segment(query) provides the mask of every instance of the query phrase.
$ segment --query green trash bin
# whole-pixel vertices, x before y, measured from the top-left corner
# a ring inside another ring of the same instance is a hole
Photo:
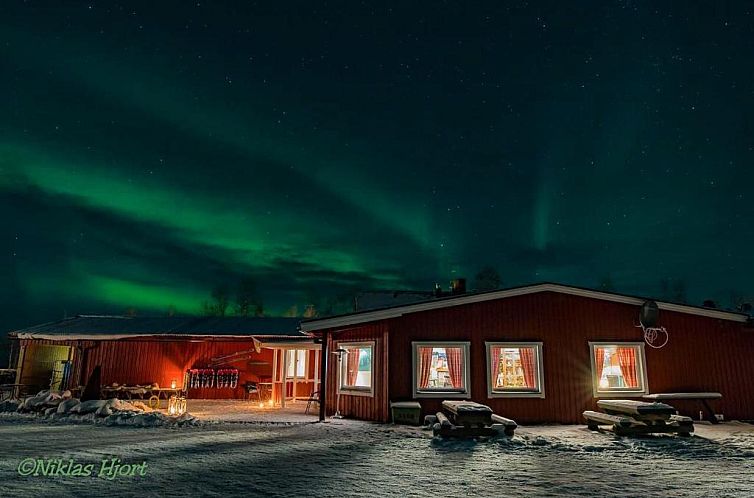
[[[416,426],[421,425],[421,406],[419,402],[411,401],[404,401],[400,402],[391,402],[390,404],[392,415],[392,420],[394,424],[416,425]]]

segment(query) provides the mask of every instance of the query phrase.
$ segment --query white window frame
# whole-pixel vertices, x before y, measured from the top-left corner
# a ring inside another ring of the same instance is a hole
[[[470,352],[470,341],[412,341],[412,365],[413,369],[412,378],[412,382],[413,398],[420,398],[467,399],[471,397]],[[436,389],[432,390],[420,390],[417,385],[417,369],[418,365],[417,360],[417,354],[419,347],[446,348],[456,348],[461,347],[463,350],[464,366],[463,370],[464,380],[463,384],[466,388],[462,391],[452,391]]]
[[[344,349],[351,348],[357,348],[362,349],[367,347],[371,348],[371,356],[370,387],[343,386],[344,372],[344,368],[347,368],[347,357],[345,353],[338,369],[338,394],[358,396],[374,397],[375,379],[375,363],[376,341],[363,341],[361,342],[340,342],[336,343],[336,349],[340,348]]]
[[[286,352],[292,352],[291,356],[293,360],[288,362],[288,367],[289,369],[293,368],[294,375],[288,375],[288,372],[286,372],[286,379],[293,379],[294,377],[298,379],[308,379],[309,363],[309,350],[303,349],[287,349]],[[303,357],[303,375],[298,375],[297,369],[297,365],[298,355],[299,352],[304,352]]]
[[[636,397],[648,394],[648,383],[645,352],[645,342],[639,342],[603,341],[595,342],[589,342],[589,349],[591,368],[591,374],[593,389],[593,396],[596,398],[605,398]],[[637,367],[637,378],[640,382],[639,388],[619,388],[599,389],[599,380],[596,376],[597,372],[595,362],[595,347],[632,347],[636,348],[638,352]]]
[[[486,363],[488,394],[488,398],[545,398],[543,367],[543,342],[501,342],[493,341],[491,342],[485,342],[486,348]],[[508,389],[494,388],[494,380],[492,376],[491,350],[493,347],[510,348],[533,348],[536,353],[536,363],[537,367],[536,380],[537,387],[533,389],[509,388]]]

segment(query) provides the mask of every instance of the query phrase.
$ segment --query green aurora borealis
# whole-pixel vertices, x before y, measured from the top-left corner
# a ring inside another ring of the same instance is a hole
[[[565,7],[491,2],[473,8],[435,3],[370,7],[346,2],[326,9],[303,3],[258,7],[251,4],[111,3],[8,3],[0,8],[0,199],[3,209],[3,326],[7,328],[85,312],[120,312],[133,306],[141,313],[196,312],[212,287],[253,277],[271,313],[302,303],[313,293],[329,296],[357,289],[430,289],[433,282],[473,274],[485,264],[497,266],[507,286],[547,280],[592,287],[608,275],[618,291],[657,297],[661,278],[683,280],[691,303],[710,297],[726,305],[731,294],[753,295],[751,258],[754,139],[751,121],[754,99],[753,18],[747,7],[708,8],[646,2],[594,2]]]

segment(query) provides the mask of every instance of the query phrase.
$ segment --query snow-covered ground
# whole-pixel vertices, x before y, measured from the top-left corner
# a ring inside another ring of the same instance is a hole
[[[296,424],[210,422],[198,426],[143,428],[57,422],[7,414],[0,418],[0,496],[279,496],[445,496],[588,495],[649,496],[749,496],[754,494],[754,425],[732,422],[715,426],[699,423],[695,437],[687,438],[664,436],[641,438],[618,438],[606,433],[591,433],[582,426],[552,426],[520,427],[513,438],[482,442],[434,440],[430,433],[417,428],[374,424],[347,420]],[[84,465],[115,457],[127,464],[148,463],[144,476],[127,476],[109,480],[98,477],[18,476],[18,464],[27,457],[72,459]]]

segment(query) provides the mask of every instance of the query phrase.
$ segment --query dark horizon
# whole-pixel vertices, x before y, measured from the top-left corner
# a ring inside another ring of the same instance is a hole
[[[474,275],[484,266],[494,266],[506,287],[545,281],[698,304],[710,298],[723,310],[754,299],[754,272],[751,262],[754,141],[747,111],[754,102],[754,30],[748,5],[690,6],[685,3],[601,2],[576,5],[483,4],[472,8],[451,4],[318,7],[304,2],[275,6],[131,3],[127,6],[95,3],[76,4],[41,3],[0,5],[0,90],[0,180],[5,256],[1,328],[6,330],[85,313],[199,314],[214,287],[227,286],[231,298],[240,282],[251,281],[268,314],[280,315],[293,306],[340,301],[359,289],[432,290],[434,283],[465,276],[473,289]]]

